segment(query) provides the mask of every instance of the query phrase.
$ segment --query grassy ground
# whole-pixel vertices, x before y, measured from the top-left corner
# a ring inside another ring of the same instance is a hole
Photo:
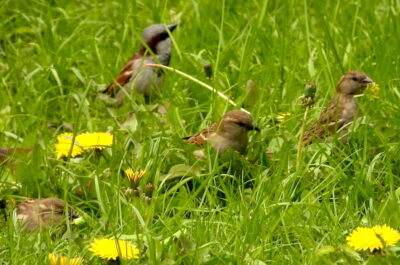
[[[395,247],[391,258],[358,253],[345,246],[346,235],[356,227],[385,224],[400,228],[399,196],[400,168],[399,156],[400,42],[399,28],[400,2],[395,0],[335,1],[304,0],[300,1],[198,1],[89,1],[3,0],[0,9],[0,147],[34,147],[34,152],[16,162],[16,171],[0,166],[0,196],[9,202],[9,207],[25,198],[55,196],[66,200],[86,220],[82,226],[69,225],[66,233],[57,237],[48,232],[26,236],[14,230],[11,218],[0,227],[0,264],[48,264],[47,254],[52,252],[84,257],[87,264],[105,264],[86,250],[93,237],[115,237],[132,240],[141,250],[140,259],[128,264],[287,264],[398,264]],[[167,72],[161,98],[147,106],[141,98],[113,111],[93,95],[110,82],[137,47],[141,30],[149,24],[160,23],[180,23],[173,35],[174,47],[171,65],[211,85],[248,109],[262,131],[251,135],[251,143],[244,158],[234,153],[219,158],[207,147],[207,161],[197,161],[192,154],[195,147],[185,145],[181,139],[214,122],[231,106],[199,85],[174,73]],[[382,87],[378,101],[365,96],[358,99],[363,115],[354,123],[348,144],[341,143],[314,145],[306,148],[300,159],[295,158],[304,109],[298,102],[306,82],[317,82],[317,102],[310,113],[308,122],[317,117],[332,95],[338,78],[347,70],[362,70]],[[101,154],[93,153],[69,162],[55,158],[54,144],[58,135],[64,132],[90,132],[109,131],[114,135],[114,145]],[[140,184],[143,190],[149,181],[155,186],[150,203],[125,193],[129,184],[119,171],[129,168],[147,170]],[[94,181],[92,189],[80,197],[74,193],[90,179]],[[202,67],[211,62],[214,79],[207,80]],[[157,108],[167,102],[171,104],[166,117],[157,112]],[[292,113],[278,127],[276,116],[287,112]],[[254,80],[256,93],[246,91],[247,80]],[[126,126],[121,126],[133,111],[137,116]]]

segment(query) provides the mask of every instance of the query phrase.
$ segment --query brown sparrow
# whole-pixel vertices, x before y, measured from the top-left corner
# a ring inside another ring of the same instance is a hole
[[[318,121],[314,122],[311,126],[309,130],[305,132],[302,141],[304,145],[310,144],[314,138],[323,138],[330,134],[335,133],[353,121],[354,118],[358,111],[358,106],[356,101],[353,96],[359,94],[367,87],[367,85],[374,82],[365,73],[357,71],[350,71],[341,76],[337,86],[335,95],[321,115]]]
[[[195,144],[199,146],[203,145],[207,142],[210,142],[213,147],[218,153],[222,153],[226,151],[226,149],[231,148],[243,154],[245,151],[248,144],[248,137],[247,135],[248,131],[253,130],[259,131],[259,127],[256,127],[251,116],[246,112],[239,110],[233,110],[226,113],[221,120],[213,124],[209,127],[194,135],[184,138],[187,142]]]
[[[133,55],[129,61],[125,65],[113,83],[110,84],[103,92],[103,93],[116,98],[115,106],[118,107],[122,105],[126,96],[132,94],[133,91],[137,93],[142,94],[147,98],[156,92],[153,90],[158,90],[163,78],[162,77],[162,72],[154,67],[144,67],[145,64],[155,64],[160,63],[164,65],[169,65],[171,53],[172,42],[168,33],[174,31],[177,26],[176,24],[168,25],[166,26],[162,24],[154,24],[144,29],[141,36],[145,45],[141,45],[139,51]]]
[[[62,200],[55,198],[49,197],[51,198],[39,199],[33,199],[24,201],[18,204],[16,212],[17,214],[17,218],[23,225],[23,231],[28,232],[35,231],[41,229],[48,229],[53,225],[61,223],[65,216],[65,204]],[[71,210],[68,210],[68,215],[71,220],[79,217],[76,213]]]
[[[15,158],[18,157],[23,156],[21,155],[32,153],[33,149],[31,148],[0,148],[0,165],[4,163],[5,164],[11,169],[14,170],[16,169]]]

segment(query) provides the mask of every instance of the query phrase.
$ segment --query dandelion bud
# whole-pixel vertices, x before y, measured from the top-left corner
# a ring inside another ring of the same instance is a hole
[[[309,82],[305,85],[304,92],[304,96],[308,98],[315,98],[316,90],[316,84],[313,82]]]
[[[304,93],[300,98],[301,104],[305,106],[310,106],[314,104],[315,103],[316,89],[316,84],[313,82],[307,82],[304,88]]]
[[[152,194],[154,190],[154,186],[153,184],[149,182],[150,183],[147,183],[144,189],[145,194],[149,196],[151,196],[151,194]]]

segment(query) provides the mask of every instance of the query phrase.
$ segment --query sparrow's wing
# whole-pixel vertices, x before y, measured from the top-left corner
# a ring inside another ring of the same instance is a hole
[[[210,126],[210,127],[203,130],[196,134],[183,138],[185,140],[190,143],[200,146],[204,145],[208,140],[211,134],[213,134],[216,132],[218,125],[218,123],[215,123]]]
[[[310,144],[314,138],[322,138],[331,133],[333,133],[345,125],[345,120],[340,117],[341,110],[340,101],[335,98],[328,104],[326,109],[322,113],[318,121],[314,122],[311,126],[309,130],[305,132],[302,141],[304,145]]]
[[[30,211],[32,202],[32,200],[27,200],[22,202],[17,205],[17,209],[16,211],[18,220],[19,219],[26,219],[26,216],[30,215]]]
[[[40,211],[39,216],[41,224],[45,228],[50,226],[61,221],[64,215],[64,205],[63,201],[53,198],[46,198],[48,199],[43,199],[39,201],[39,205]]]
[[[134,67],[135,63],[134,63],[137,58],[138,60],[139,55],[134,55],[125,65],[116,78],[114,82],[113,82],[109,85],[107,87],[102,93],[114,97],[118,92],[121,88],[123,86],[129,82],[134,74],[135,70]]]
[[[37,211],[37,207],[35,207],[35,201],[33,200],[28,200],[18,204],[16,212],[17,214],[17,218],[23,225],[24,232],[25,231],[32,231],[39,227],[39,220]]]
[[[0,148],[0,163],[9,158],[11,158],[15,156],[23,154],[32,152],[34,150],[31,148]]]

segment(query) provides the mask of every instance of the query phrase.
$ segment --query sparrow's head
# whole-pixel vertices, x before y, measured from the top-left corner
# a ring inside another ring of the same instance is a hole
[[[170,53],[171,49],[171,41],[169,33],[174,31],[178,25],[176,24],[167,25],[159,24],[154,24],[144,29],[142,33],[142,39],[151,50],[157,55]]]
[[[64,216],[65,214],[65,205],[64,201],[61,200],[56,198],[50,197],[51,198],[47,198],[40,200],[39,206],[40,208],[40,212],[42,213],[57,214]],[[77,214],[70,209],[68,209],[68,213],[67,215],[70,219],[74,219],[79,217]]]
[[[58,223],[64,218],[65,214],[65,205],[63,201],[56,198],[49,197],[51,198],[27,200],[23,202],[18,205],[17,210],[18,219],[22,220],[25,224],[24,231],[32,231],[37,229],[40,227],[47,228],[54,224]],[[71,210],[68,210],[68,216],[71,220],[80,217]]]
[[[220,124],[221,128],[224,132],[228,132],[234,135],[244,134],[251,130],[253,130],[260,131],[260,130],[255,124],[253,121],[252,117],[248,113],[241,110],[234,110],[227,112],[223,117]]]
[[[341,93],[349,95],[353,95],[361,93],[367,86],[368,84],[373,83],[373,80],[367,76],[364,72],[354,71],[349,71],[344,74],[339,81],[336,90]]]

